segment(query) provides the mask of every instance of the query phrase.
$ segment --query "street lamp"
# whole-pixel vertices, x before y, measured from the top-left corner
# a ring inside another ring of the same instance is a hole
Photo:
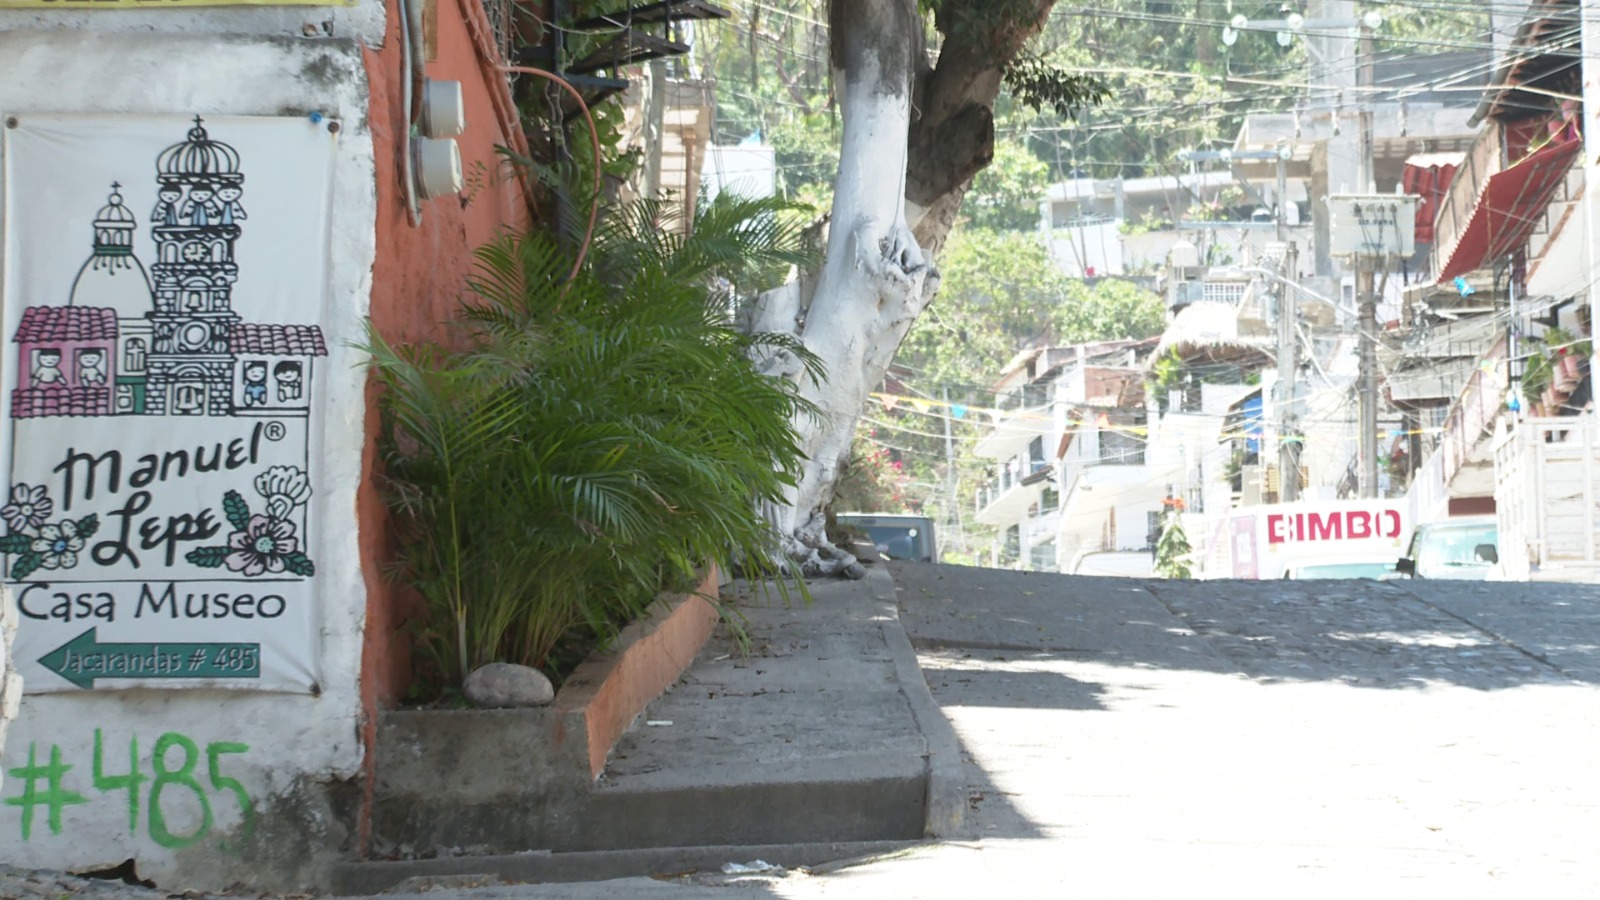
[[[1277,41],[1281,46],[1288,47],[1297,33],[1303,35],[1307,31],[1332,31],[1336,29],[1361,28],[1377,30],[1384,21],[1382,14],[1374,10],[1368,10],[1358,20],[1340,19],[1308,19],[1298,12],[1288,12],[1283,19],[1261,20],[1251,20],[1243,14],[1235,14],[1223,28],[1222,39],[1225,46],[1234,46],[1240,33],[1246,30],[1275,33]]]

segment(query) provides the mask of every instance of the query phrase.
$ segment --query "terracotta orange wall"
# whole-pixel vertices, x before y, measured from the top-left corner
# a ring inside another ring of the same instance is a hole
[[[398,3],[389,0],[386,37],[382,49],[364,53],[370,86],[369,121],[375,150],[377,203],[376,252],[372,283],[371,321],[388,342],[407,342],[436,335],[455,312],[473,263],[472,251],[506,228],[528,228],[529,214],[519,181],[505,169],[496,148],[512,142],[494,113],[490,78],[469,32],[460,0],[437,0],[429,22],[437,27],[428,44],[438,50],[425,69],[430,79],[462,81],[467,129],[457,139],[468,184],[461,195],[421,201],[422,221],[417,228],[410,223],[401,186],[401,153],[406,151],[409,126],[403,103],[404,78]],[[360,547],[367,592],[367,618],[362,666],[362,692],[369,777],[377,711],[395,703],[408,686],[410,669],[408,636],[402,629],[414,599],[382,574],[392,540],[387,513],[376,478],[378,426],[374,390],[369,383],[366,413],[366,444],[357,499]],[[366,816],[362,816],[362,849],[367,843]]]

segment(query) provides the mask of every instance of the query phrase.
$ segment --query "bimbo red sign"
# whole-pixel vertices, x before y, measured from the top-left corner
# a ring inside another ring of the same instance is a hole
[[[1403,536],[1403,518],[1398,508],[1345,508],[1315,509],[1266,515],[1267,540],[1269,544],[1356,541],[1379,539],[1400,540]]]

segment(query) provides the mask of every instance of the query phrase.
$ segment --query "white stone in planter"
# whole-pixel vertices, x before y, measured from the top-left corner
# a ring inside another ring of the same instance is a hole
[[[553,685],[545,675],[534,668],[510,663],[490,663],[471,672],[465,680],[464,691],[467,700],[475,706],[482,708],[534,707],[551,704],[555,695]]]

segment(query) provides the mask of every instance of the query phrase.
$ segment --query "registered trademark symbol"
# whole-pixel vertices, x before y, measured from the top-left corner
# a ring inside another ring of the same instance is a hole
[[[282,440],[286,435],[286,429],[282,422],[277,421],[273,421],[266,424],[264,431],[264,435],[268,440],[276,442]]]

